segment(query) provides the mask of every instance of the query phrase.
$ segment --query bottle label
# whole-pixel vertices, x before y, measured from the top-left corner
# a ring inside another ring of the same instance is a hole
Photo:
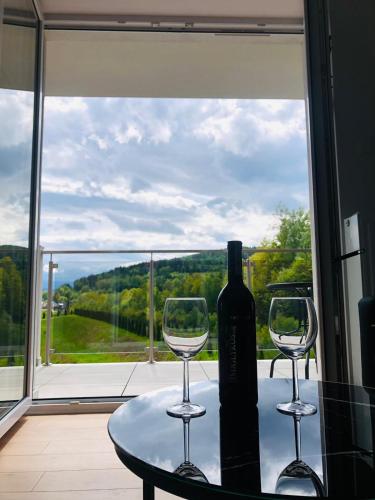
[[[244,341],[250,333],[250,315],[244,316],[231,315],[229,318],[230,322],[228,330],[228,341],[227,345],[228,359],[228,383],[238,383],[240,380],[240,375],[239,358],[241,355],[241,351],[246,345],[238,345],[242,338]]]
[[[229,356],[229,365],[228,382],[236,382],[238,376],[237,349],[237,330],[236,325],[232,325],[230,329],[230,333],[228,345]]]

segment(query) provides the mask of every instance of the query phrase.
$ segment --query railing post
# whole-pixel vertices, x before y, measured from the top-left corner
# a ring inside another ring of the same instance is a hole
[[[247,277],[247,284],[248,288],[251,292],[252,289],[252,285],[251,272],[252,263],[248,257],[246,261]]]
[[[51,330],[52,308],[52,304],[53,282],[53,270],[59,266],[52,261],[52,254],[51,252],[48,267],[48,287],[47,310],[46,332],[45,345],[45,366],[49,366],[51,364],[50,360],[51,344]]]
[[[151,251],[150,258],[149,284],[149,363],[155,363],[154,354],[154,267],[153,254]]]

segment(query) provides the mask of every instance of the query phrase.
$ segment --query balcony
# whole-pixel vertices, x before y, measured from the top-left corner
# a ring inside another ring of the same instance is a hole
[[[176,384],[182,384],[182,366],[164,343],[161,328],[161,320],[165,298],[169,296],[205,296],[208,305],[210,322],[210,337],[204,349],[191,363],[191,381],[207,380],[218,377],[217,351],[216,298],[226,279],[225,251],[221,250],[99,251],[45,251],[40,252],[39,267],[40,327],[37,337],[37,355],[33,395],[34,399],[119,397],[130,396]],[[271,341],[266,324],[269,302],[273,294],[267,290],[265,280],[269,280],[266,267],[272,265],[274,270],[298,259],[310,261],[310,249],[251,248],[243,250],[244,281],[253,292],[258,303],[257,317],[258,377],[270,377],[271,360],[278,354]],[[274,377],[291,377],[291,362],[280,358],[275,365]],[[310,378],[317,378],[315,360],[310,360]],[[304,361],[300,360],[300,376],[304,377]],[[277,260],[268,262],[267,256]]]

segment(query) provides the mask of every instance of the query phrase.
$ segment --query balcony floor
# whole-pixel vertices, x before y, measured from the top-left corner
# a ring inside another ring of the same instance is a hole
[[[182,362],[159,362],[152,364],[143,362],[125,363],[79,364],[58,364],[45,367],[41,366],[36,369],[36,375],[34,395],[34,399],[66,398],[122,396],[132,396],[173,385],[182,385]],[[190,361],[190,378],[191,382],[218,378],[218,365],[216,361]],[[285,359],[281,359],[276,361],[274,374],[275,378],[290,378],[292,374],[291,362]],[[269,377],[270,366],[271,360],[258,360],[258,376],[262,378]],[[314,360],[310,360],[310,379],[318,379]],[[299,376],[304,379],[304,370],[305,360],[300,360],[299,365]]]

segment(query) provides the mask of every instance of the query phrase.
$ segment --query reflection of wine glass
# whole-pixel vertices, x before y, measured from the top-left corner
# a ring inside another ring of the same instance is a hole
[[[313,469],[303,461],[301,459],[301,431],[300,427],[301,423],[301,416],[297,416],[293,415],[294,423],[295,442],[296,450],[296,460],[292,461],[280,474],[277,481],[275,491],[276,494],[304,496],[316,496],[321,497],[325,496],[324,487],[319,477]]]
[[[189,368],[188,361],[202,349],[207,339],[209,330],[208,315],[206,300],[203,298],[168,298],[165,304],[163,316],[163,335],[167,344],[174,353],[183,360],[184,364],[183,383],[183,401],[167,409],[167,413],[172,416],[179,417],[189,416],[196,417],[205,414],[205,408],[197,404],[192,404],[189,399]]]
[[[183,417],[184,433],[184,461],[175,469],[174,473],[184,478],[192,479],[203,482],[208,483],[207,479],[203,472],[193,464],[190,460],[190,417]]]
[[[311,347],[315,341],[317,333],[317,319],[314,305],[312,300],[307,297],[293,297],[291,298],[273,298],[271,304],[269,315],[269,329],[272,340],[276,347],[285,355],[292,360],[293,365],[293,398],[291,402],[287,403],[278,404],[277,409],[282,412],[287,414],[304,415],[311,415],[317,412],[314,405],[302,402],[299,397],[298,374],[298,369],[297,362]]]

